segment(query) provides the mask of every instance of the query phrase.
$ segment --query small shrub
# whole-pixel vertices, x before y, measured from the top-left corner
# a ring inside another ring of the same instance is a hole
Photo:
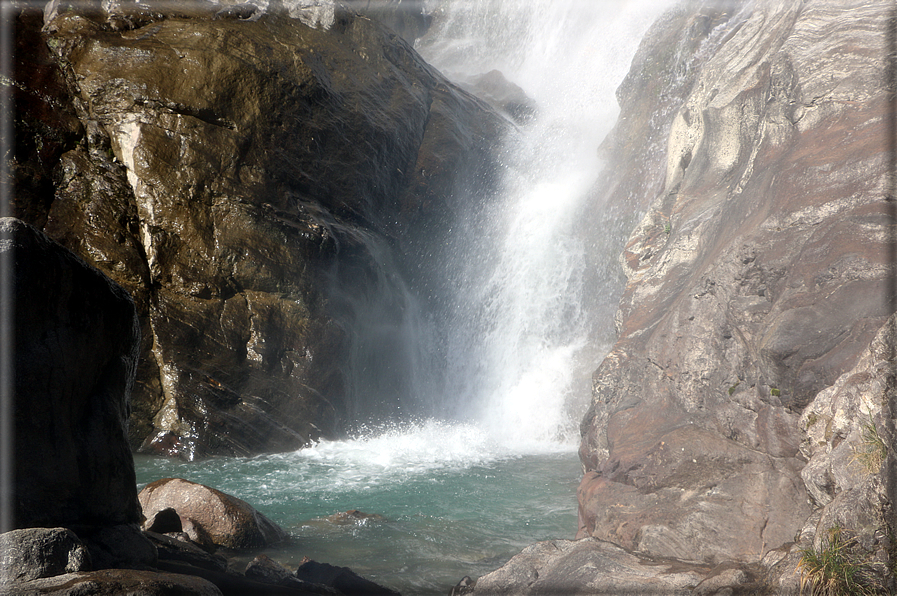
[[[770,389],[770,394],[775,397],[780,397],[781,393],[780,389],[774,387]]]
[[[879,433],[877,427],[873,421],[861,425],[862,432],[861,437],[861,443],[858,447],[854,447],[853,459],[857,462],[870,474],[877,474],[880,470],[883,463],[887,455],[887,445]]]
[[[856,539],[844,537],[841,527],[836,526],[829,529],[828,537],[820,551],[812,548],[802,549],[798,569],[801,575],[800,584],[800,592],[809,596],[859,596],[874,595],[881,592],[875,587],[871,568],[860,557],[852,552],[851,547],[856,543]]]

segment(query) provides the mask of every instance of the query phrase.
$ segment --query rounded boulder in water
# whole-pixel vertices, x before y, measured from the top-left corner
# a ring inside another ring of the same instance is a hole
[[[215,545],[240,550],[259,548],[286,540],[288,536],[285,531],[244,501],[210,487],[178,478],[168,478],[149,483],[138,495],[145,516],[150,519],[158,512],[167,508],[173,508],[182,520],[189,520],[206,532]]]

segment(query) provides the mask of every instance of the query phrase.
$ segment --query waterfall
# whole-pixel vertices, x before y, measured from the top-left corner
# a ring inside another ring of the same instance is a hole
[[[487,209],[468,214],[457,223],[449,275],[454,288],[447,346],[446,401],[459,419],[475,420],[497,443],[525,450],[547,443],[572,445],[578,440],[578,423],[590,396],[589,374],[602,356],[596,329],[609,322],[596,320],[597,312],[612,312],[610,291],[589,283],[593,246],[602,229],[585,230],[580,223],[586,211],[601,208],[588,193],[602,169],[596,151],[618,113],[614,90],[624,77],[639,40],[655,18],[672,3],[655,0],[430,0],[426,6],[433,18],[432,30],[416,45],[426,60],[460,83],[496,69],[535,101],[536,117],[508,138],[502,156],[501,199]],[[603,309],[594,307],[602,302],[602,293],[608,294]]]

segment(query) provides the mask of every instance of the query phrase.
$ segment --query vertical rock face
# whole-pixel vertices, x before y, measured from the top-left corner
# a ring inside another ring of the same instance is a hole
[[[139,330],[134,303],[120,287],[35,229],[12,217],[0,219],[0,250],[14,252],[15,324],[15,527],[134,524],[141,521],[133,462],[126,435],[129,397],[138,354]]]
[[[887,299],[894,220],[887,201],[889,165],[887,76],[885,66],[888,3],[818,1],[798,3],[770,0],[747,3],[689,4],[653,28],[621,89],[621,123],[605,144],[633,161],[612,164],[604,184],[610,201],[647,205],[647,212],[628,240],[621,261],[628,279],[617,317],[619,339],[593,378],[593,404],[584,420],[581,456],[586,472],[579,490],[581,532],[651,554],[712,561],[730,558],[756,562],[767,551],[795,538],[814,506],[800,476],[805,465],[799,421],[804,408],[854,366],[892,310]],[[640,81],[654,79],[677,81],[650,101],[653,91],[629,102]],[[657,130],[664,131],[665,146],[656,142]]]
[[[382,302],[383,325],[401,326],[406,308],[400,287],[381,271],[384,260],[395,259],[398,271],[422,292],[436,282],[421,260],[438,249],[466,184],[484,184],[490,175],[489,150],[501,129],[500,119],[473,98],[457,90],[422,61],[406,43],[378,23],[324,3],[316,8],[285,5],[267,13],[255,7],[195,6],[182,14],[163,13],[144,5],[105,3],[94,10],[54,2],[47,7],[43,41],[52,49],[68,84],[53,88],[52,101],[76,116],[84,136],[41,161],[17,147],[17,159],[53,171],[52,197],[43,186],[15,209],[120,283],[135,297],[144,335],[133,403],[130,441],[152,451],[187,457],[294,449],[313,438],[334,434],[346,421],[350,408],[346,376],[359,342],[344,331],[366,316],[352,301]],[[60,78],[50,56],[28,67]],[[24,141],[40,136],[35,131],[16,129]],[[40,110],[25,120],[44,126]],[[387,388],[402,384],[401,378],[383,380]]]

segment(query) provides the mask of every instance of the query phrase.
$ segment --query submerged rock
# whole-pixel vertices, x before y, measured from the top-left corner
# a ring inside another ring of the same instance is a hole
[[[886,201],[889,171],[885,122],[890,116],[881,40],[890,13],[885,3],[826,1],[803,4],[771,0],[745,3],[684,3],[652,28],[618,94],[622,101],[621,121],[605,145],[612,160],[603,187],[610,203],[634,201],[648,210],[628,241],[620,260],[628,279],[617,316],[619,338],[593,377],[593,403],[582,424],[581,458],[586,471],[579,490],[580,536],[595,536],[643,553],[701,561],[758,561],[768,552],[792,541],[814,509],[801,476],[805,464],[799,420],[805,407],[855,365],[891,311],[887,300],[893,215]],[[831,497],[821,464],[813,464],[811,490],[822,500]]]
[[[171,508],[177,512],[182,521],[188,520],[202,529],[215,545],[233,549],[248,549],[259,548],[284,541],[289,537],[286,532],[246,502],[217,490],[200,484],[177,478],[168,478],[149,483],[138,495],[144,514],[151,517],[161,510]]]

